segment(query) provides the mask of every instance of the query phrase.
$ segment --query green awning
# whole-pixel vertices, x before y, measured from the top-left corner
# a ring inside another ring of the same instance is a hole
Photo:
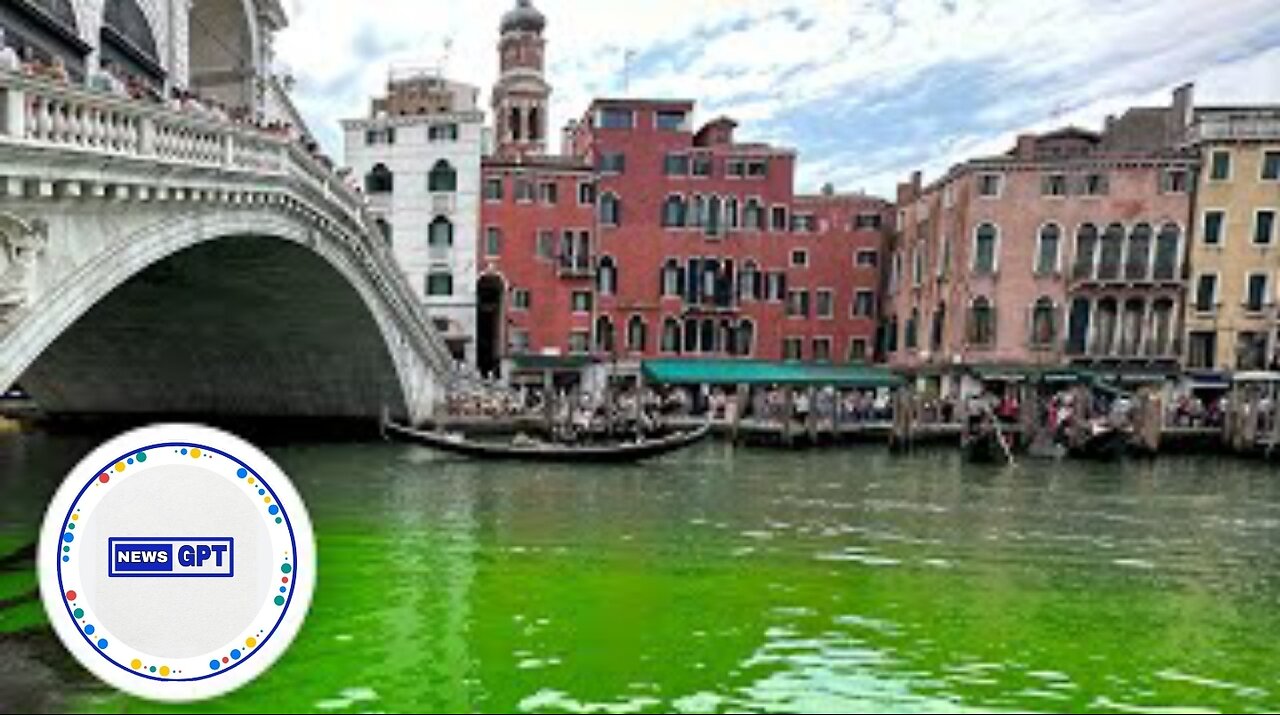
[[[596,361],[591,357],[584,355],[558,355],[525,354],[512,356],[512,364],[515,370],[577,370]]]
[[[903,384],[901,378],[884,368],[856,365],[841,365],[743,360],[693,359],[660,359],[644,361],[642,369],[645,380],[654,384],[677,385],[699,385],[703,384],[730,385],[744,384],[752,385],[830,386],[868,388],[893,387]]]

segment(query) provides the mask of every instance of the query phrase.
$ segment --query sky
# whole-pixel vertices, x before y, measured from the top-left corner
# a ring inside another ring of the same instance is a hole
[[[865,191],[892,199],[895,184],[920,169],[929,181],[960,160],[1007,150],[1017,134],[1071,124],[1099,129],[1105,117],[1131,106],[1167,105],[1174,87],[1194,80],[1197,104],[1280,103],[1280,3],[1275,0],[533,0],[547,18],[547,78],[553,86],[551,128],[581,116],[594,96],[696,99],[698,122],[726,114],[740,121],[740,140],[772,142],[798,150],[797,191],[813,192],[829,181],[840,191]],[[291,24],[275,40],[280,69],[294,77],[297,106],[332,156],[342,157],[339,119],[365,115],[369,98],[383,90],[390,68],[439,67],[445,76],[481,87],[484,108],[497,73],[498,24],[515,0],[284,0]]]

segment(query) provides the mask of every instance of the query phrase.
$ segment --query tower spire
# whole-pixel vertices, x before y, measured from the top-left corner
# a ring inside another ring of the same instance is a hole
[[[530,0],[517,0],[515,7],[502,15],[498,45],[500,73],[492,94],[492,105],[495,121],[498,154],[507,156],[536,155],[546,152],[547,111],[551,89],[544,76],[544,63],[546,19]]]

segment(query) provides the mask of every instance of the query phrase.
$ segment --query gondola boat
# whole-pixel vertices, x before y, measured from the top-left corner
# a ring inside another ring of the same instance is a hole
[[[383,426],[384,434],[389,438],[423,445],[440,451],[483,460],[515,460],[528,462],[597,463],[629,463],[659,457],[697,443],[709,435],[710,425],[705,424],[693,429],[650,439],[600,444],[567,444],[535,441],[505,444],[472,440],[462,435],[436,431],[424,431],[386,421]]]

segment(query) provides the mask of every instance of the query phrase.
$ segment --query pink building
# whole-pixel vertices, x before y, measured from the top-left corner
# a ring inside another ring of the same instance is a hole
[[[918,174],[898,189],[898,225],[889,266],[884,344],[891,366],[915,372],[948,394],[956,376],[968,372],[1025,372],[1068,364],[1137,379],[1160,378],[1177,372],[1184,279],[1184,252],[1196,156],[1181,146],[1186,118],[1185,94],[1179,92],[1171,108],[1137,108],[1109,121],[1102,134],[1072,127],[1040,135],[1023,135],[1006,155],[968,160],[927,186]]]

